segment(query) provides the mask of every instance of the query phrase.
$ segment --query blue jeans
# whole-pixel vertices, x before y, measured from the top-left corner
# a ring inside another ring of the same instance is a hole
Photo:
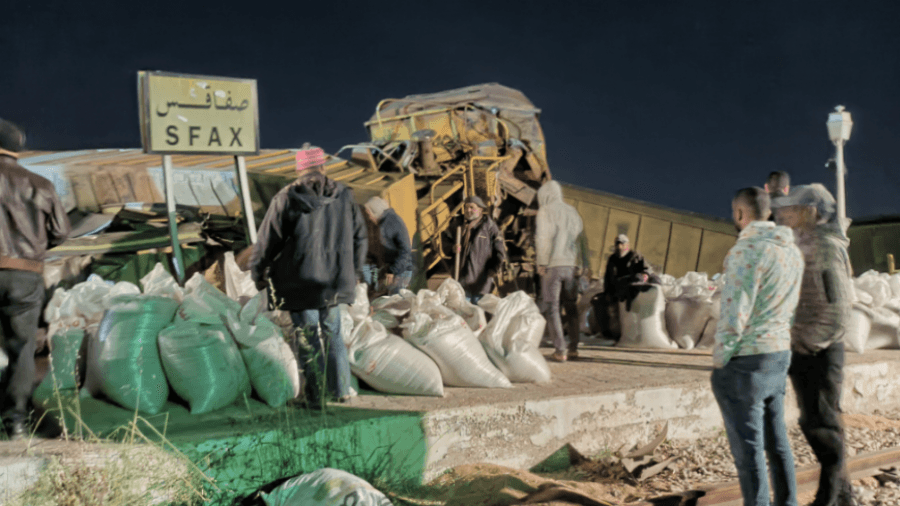
[[[734,457],[745,506],[766,506],[770,505],[766,461],[767,454],[771,467],[775,506],[797,506],[795,471],[784,418],[784,398],[791,351],[733,357],[724,367],[713,371],[711,379],[712,389],[721,411],[731,450]]]
[[[327,308],[291,312],[291,320],[297,328],[302,329],[311,348],[306,350],[301,349],[296,352],[304,373],[310,402],[317,403],[322,399],[321,384],[321,373],[325,374],[327,390],[331,397],[336,399],[348,395],[350,391],[351,375],[347,351],[341,336],[340,312],[337,305]]]

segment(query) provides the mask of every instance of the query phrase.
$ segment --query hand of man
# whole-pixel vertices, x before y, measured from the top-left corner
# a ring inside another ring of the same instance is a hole
[[[453,248],[454,253],[460,253],[461,251],[461,246],[459,245],[454,245]]]
[[[545,266],[538,266],[537,271],[538,275],[542,277],[546,275],[547,269],[547,267]]]
[[[592,275],[592,270],[589,268],[583,268],[581,274],[589,280],[591,279]]]
[[[642,282],[648,282],[649,278],[649,275],[645,273],[640,274]]]
[[[255,286],[258,291],[262,291],[268,287],[268,284],[266,279],[262,279],[262,280],[255,281]]]
[[[385,286],[386,285],[392,285],[394,280],[394,274],[390,273],[386,273],[384,277]]]

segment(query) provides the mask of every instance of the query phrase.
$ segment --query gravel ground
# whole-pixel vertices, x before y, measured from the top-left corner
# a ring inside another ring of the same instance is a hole
[[[670,468],[649,480],[645,485],[649,489],[656,490],[662,493],[693,489],[703,484],[718,483],[736,480],[737,476],[732,456],[724,432],[717,437],[703,439],[687,443],[666,442],[657,449],[655,456],[660,460],[671,457],[679,457]],[[847,452],[848,456],[900,446],[900,410],[890,412],[877,412],[873,415],[845,415]],[[869,506],[900,506],[900,483],[888,474],[854,481],[853,485],[859,504]],[[799,427],[789,431],[795,463],[799,467],[815,464],[816,460]],[[814,498],[810,493],[800,495],[801,504],[808,504]]]

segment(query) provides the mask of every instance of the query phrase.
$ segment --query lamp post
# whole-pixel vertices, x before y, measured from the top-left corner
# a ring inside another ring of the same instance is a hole
[[[845,169],[843,153],[843,146],[845,142],[849,140],[851,131],[853,124],[850,113],[844,110],[844,106],[838,105],[833,112],[829,113],[828,119],[826,123],[830,139],[836,147],[836,197],[837,211],[839,222],[844,229],[846,229],[846,212],[844,179]]]

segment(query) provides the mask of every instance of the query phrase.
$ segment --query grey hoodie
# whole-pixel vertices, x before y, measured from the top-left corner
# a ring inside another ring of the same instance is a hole
[[[556,267],[589,267],[589,255],[587,251],[582,219],[574,207],[564,202],[561,185],[555,181],[548,181],[538,191],[539,208],[536,219],[536,233],[535,237],[536,253],[536,261],[539,266]]]
[[[852,307],[852,270],[847,249],[850,241],[837,224],[833,222],[819,225],[811,232],[795,231],[797,244],[804,256],[805,266],[801,288],[800,298],[791,332],[793,351],[802,354],[814,354],[843,339],[848,325]]]

